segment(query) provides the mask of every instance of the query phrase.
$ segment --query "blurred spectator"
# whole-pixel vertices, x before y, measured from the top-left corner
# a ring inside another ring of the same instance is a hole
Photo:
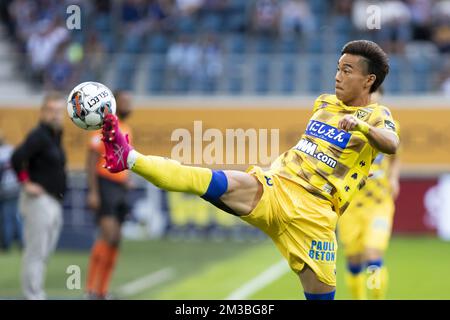
[[[111,12],[111,0],[95,0],[94,7],[95,7],[95,11],[97,15],[102,15],[104,14],[109,15]]]
[[[20,245],[22,245],[22,225],[19,213],[18,212],[18,201],[20,189],[20,186],[10,162],[10,159],[13,152],[13,147],[6,142],[1,131],[0,132],[0,224],[1,228],[0,232],[1,238],[1,245],[4,250],[9,250],[14,239],[18,240]]]
[[[36,32],[32,34],[27,43],[27,49],[30,60],[33,76],[38,82],[42,81],[45,69],[47,68],[59,46],[70,36],[67,29],[59,25],[55,21],[49,20],[43,20],[38,23]]]
[[[274,35],[278,29],[280,16],[280,9],[278,1],[274,0],[255,0],[252,12],[252,16],[251,20],[252,28],[255,32],[262,34],[270,35]]]
[[[201,65],[201,50],[197,43],[193,41],[186,35],[181,35],[178,41],[172,44],[169,48],[167,56],[167,62],[171,72],[177,77],[180,82],[186,82],[181,84],[184,86],[188,86],[188,82],[195,78],[198,78],[199,72]]]
[[[104,68],[104,64],[106,60],[106,49],[103,44],[99,40],[99,36],[95,33],[90,33],[85,46],[85,50],[86,54],[83,56],[84,60],[82,64],[85,71],[84,78],[89,79],[100,79]]]
[[[450,24],[441,24],[435,28],[433,34],[433,38],[434,42],[441,53],[450,53]]]
[[[172,29],[172,23],[171,18],[174,13],[175,8],[174,3],[170,0],[150,0],[148,11],[148,17],[150,20],[150,26],[151,30],[159,30],[168,31]]]
[[[450,74],[443,82],[441,86],[441,93],[447,97],[450,97]]]
[[[387,52],[394,53],[403,53],[407,42],[412,39],[411,20],[411,12],[404,2],[397,0],[388,0],[377,4],[381,7],[381,27],[376,34],[377,35],[376,39],[382,47],[384,47]]]
[[[56,90],[61,91],[68,90],[75,84],[76,68],[76,63],[79,58],[74,55],[71,51],[78,49],[74,47],[76,44],[68,45],[60,46],[57,52],[48,67],[46,71],[45,78],[45,86],[47,90]]]
[[[19,41],[19,45],[23,45],[25,46],[28,39],[33,33],[35,30],[35,25],[37,18],[37,5],[35,1],[21,0],[15,0],[11,2],[9,8],[9,12],[15,32],[15,38]]]
[[[229,0],[203,0],[203,5],[202,7],[206,10],[210,11],[223,12],[228,9],[229,4]]]
[[[309,3],[304,0],[288,0],[283,2],[281,6],[280,23],[280,33],[283,35],[290,35],[294,33],[302,34],[305,33],[311,33],[315,29],[314,23],[314,19],[312,15],[310,10]]]
[[[442,53],[450,53],[450,0],[444,0],[436,2],[432,9],[432,17],[434,26],[433,30],[432,39],[438,49]]]
[[[218,79],[219,79],[222,74],[223,68],[222,54],[222,50],[219,42],[216,36],[211,34],[206,36],[204,41],[201,47],[202,53],[202,59],[201,64],[203,71],[204,78],[203,80],[205,84],[204,88],[208,91],[212,91],[216,89]]]
[[[409,7],[411,12],[413,39],[416,40],[429,41],[431,38],[431,18],[432,0],[407,0],[406,2]]]
[[[131,32],[133,34],[142,34],[146,27],[144,19],[147,13],[145,0],[125,0],[122,5],[122,22],[124,25],[123,35],[129,36]]]
[[[196,13],[201,7],[203,4],[204,0],[176,0],[176,4],[177,8],[182,15],[192,15]]]
[[[6,27],[7,31],[7,36],[13,38],[15,33],[15,27],[13,19],[12,21],[12,16],[10,15],[9,10],[11,4],[13,0],[2,0],[4,1],[0,1],[0,21],[3,21]]]
[[[55,250],[62,226],[63,220],[63,209],[62,202],[66,189],[65,152],[62,146],[62,131],[65,112],[65,100],[63,96],[54,93],[46,96],[40,111],[40,122],[27,136],[23,142],[16,148],[11,158],[12,165],[22,184],[19,203],[20,210],[24,223],[24,249],[22,263],[22,288],[26,299],[46,299],[46,295],[44,290],[46,265],[51,253]]]
[[[432,11],[432,15],[433,21],[435,24],[448,23],[450,22],[450,0],[443,0],[439,1],[436,1],[431,10]]]
[[[442,59],[441,62],[442,70],[439,79],[440,86],[439,91],[444,95],[448,97],[450,97],[450,56],[446,58],[448,59]]]

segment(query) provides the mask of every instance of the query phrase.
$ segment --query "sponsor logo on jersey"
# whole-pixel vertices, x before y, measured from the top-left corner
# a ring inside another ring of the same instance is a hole
[[[351,137],[351,134],[345,131],[332,126],[322,122],[315,120],[311,120],[308,125],[305,133],[310,136],[315,137],[328,142],[332,144],[337,146],[342,149],[345,149]]]
[[[393,122],[389,120],[385,120],[384,122],[385,126],[385,128],[390,129],[388,130],[396,131],[395,124],[394,122],[393,124]]]
[[[335,244],[333,241],[313,240],[311,242],[309,253],[309,257],[314,260],[318,261],[327,262],[334,262],[335,260]]]
[[[309,155],[315,158],[332,168],[335,168],[337,164],[337,161],[333,158],[327,155],[322,152],[317,152],[318,145],[306,139],[301,139],[297,145],[295,147],[296,150],[300,151]]]

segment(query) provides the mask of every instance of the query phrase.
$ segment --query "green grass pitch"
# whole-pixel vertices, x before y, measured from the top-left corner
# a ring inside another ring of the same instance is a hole
[[[281,256],[270,241],[244,242],[229,241],[221,242],[202,240],[184,242],[180,241],[160,240],[156,241],[124,241],[112,284],[112,292],[117,294],[120,299],[224,299],[231,293],[281,260]],[[450,268],[450,243],[441,241],[432,237],[402,237],[396,236],[392,240],[385,259],[389,272],[389,282],[388,299],[450,299],[450,278],[447,273]],[[50,258],[47,275],[46,285],[49,298],[60,299],[82,299],[85,275],[89,252],[59,251]],[[20,281],[20,269],[21,257],[17,248],[8,253],[0,252],[0,299],[21,298]],[[297,275],[289,271],[276,280],[250,295],[247,299],[304,299]],[[159,283],[152,283],[133,294],[121,297],[118,292],[123,285],[166,268],[170,268],[172,276]],[[350,295],[344,283],[345,265],[342,252],[338,250],[337,287],[336,299],[349,299]],[[66,272],[68,265],[78,265],[81,269],[81,289],[68,290],[66,286],[68,276]]]

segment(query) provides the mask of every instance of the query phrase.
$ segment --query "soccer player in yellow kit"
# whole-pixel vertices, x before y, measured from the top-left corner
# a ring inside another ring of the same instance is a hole
[[[107,115],[103,128],[103,137],[106,153],[106,168],[113,173],[129,169],[143,177],[158,187],[170,191],[186,192],[198,195],[225,211],[235,215],[264,231],[274,242],[293,270],[299,277],[307,299],[334,299],[335,291],[336,241],[335,230],[338,217],[345,211],[354,193],[364,185],[371,164],[378,152],[395,154],[399,143],[393,120],[388,109],[377,104],[370,104],[370,96],[382,83],[389,69],[387,56],[378,45],[370,41],[360,40],[347,43],[342,50],[335,78],[336,86],[335,95],[322,95],[315,101],[312,116],[298,144],[279,157],[278,165],[267,171],[253,165],[245,172],[230,170],[213,170],[206,168],[185,166],[173,160],[161,157],[142,155],[130,146],[127,139],[120,131],[117,118],[113,115]]]
[[[340,219],[338,225],[338,233],[340,242],[343,246],[347,262],[347,270],[346,281],[354,299],[363,300],[368,298],[377,299],[384,299],[386,294],[388,279],[387,270],[383,262],[383,255],[388,245],[391,233],[395,206],[394,202],[399,192],[399,155],[387,155],[379,152],[370,169],[371,174],[362,190],[356,193],[344,215]],[[378,97],[373,97],[371,101],[376,101]],[[400,126],[396,122],[397,132]],[[378,95],[378,91],[373,94]]]

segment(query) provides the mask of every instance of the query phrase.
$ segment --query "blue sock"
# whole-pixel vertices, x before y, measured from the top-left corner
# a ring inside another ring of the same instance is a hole
[[[220,171],[212,170],[212,177],[209,185],[207,190],[205,194],[200,197],[209,202],[218,208],[233,215],[237,215],[235,212],[221,201],[220,198],[228,189],[228,181],[226,176],[224,172]]]
[[[360,273],[363,269],[363,265],[361,264],[354,264],[348,263],[347,266],[348,270],[351,274],[356,275]]]
[[[228,181],[226,176],[224,172],[220,171],[212,170],[212,176],[211,181],[206,192],[202,197],[204,199],[208,201],[213,202],[218,201],[221,196],[227,191],[228,185]]]
[[[326,293],[316,294],[304,292],[305,298],[308,300],[334,300],[335,294],[336,290]]]
[[[373,268],[371,269],[380,268],[383,266],[383,261],[381,258],[376,260],[371,260],[367,261],[366,266],[368,268]]]

